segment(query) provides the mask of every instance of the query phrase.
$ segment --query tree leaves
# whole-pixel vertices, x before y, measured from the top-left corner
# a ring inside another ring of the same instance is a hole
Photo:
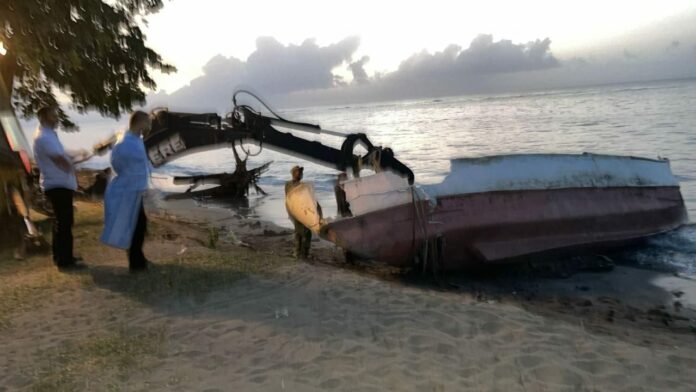
[[[30,118],[40,106],[67,101],[71,107],[81,113],[94,109],[105,116],[116,117],[131,110],[134,104],[144,104],[147,89],[153,89],[157,86],[151,75],[152,69],[167,73],[175,71],[173,66],[164,62],[160,55],[145,44],[145,37],[139,24],[143,22],[143,16],[156,11],[162,7],[162,0],[1,0],[0,5],[0,37],[8,53],[0,59],[0,73],[13,89],[13,103],[18,112]],[[66,127],[75,127],[61,109],[61,122]],[[58,99],[58,92],[63,92]]]

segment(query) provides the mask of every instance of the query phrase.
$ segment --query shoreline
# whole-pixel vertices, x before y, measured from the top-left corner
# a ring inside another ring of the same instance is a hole
[[[645,388],[663,390],[691,390],[696,380],[696,281],[668,273],[622,265],[605,272],[580,271],[566,277],[543,268],[454,275],[438,281],[368,264],[348,265],[341,261],[341,252],[325,241],[313,241],[313,260],[300,262],[290,259],[291,231],[255,218],[244,218],[229,210],[198,206],[191,200],[147,204],[152,224],[144,250],[155,264],[150,274],[128,275],[125,253],[102,246],[97,241],[102,215],[100,203],[79,201],[75,230],[76,246],[89,267],[84,273],[60,274],[52,267],[49,255],[35,255],[22,262],[4,261],[0,269],[0,319],[4,319],[0,341],[7,354],[0,359],[0,384],[12,390],[72,390],[76,389],[161,390],[385,390],[528,390]]]

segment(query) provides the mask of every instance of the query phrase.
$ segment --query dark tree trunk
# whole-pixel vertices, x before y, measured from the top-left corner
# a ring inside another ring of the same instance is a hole
[[[7,52],[4,56],[0,57],[0,108],[5,109],[11,108],[11,100],[13,88],[13,83],[17,65],[16,63],[17,59],[16,56],[12,50],[7,50]]]
[[[236,167],[230,178],[228,179],[227,186],[236,187],[238,190],[236,196],[241,197],[247,196],[249,192],[249,188],[253,186],[257,192],[265,195],[266,193],[258,186],[257,182],[264,171],[266,171],[270,163],[266,163],[260,167],[249,170],[247,168],[247,161],[248,157],[242,160],[237,151],[237,147],[236,143],[233,143],[232,148],[236,163]]]
[[[241,159],[237,150],[237,144],[233,143],[232,148],[235,159],[236,168],[232,174],[225,173],[191,177],[193,184],[186,193],[193,196],[199,196],[229,198],[238,199],[246,198],[249,193],[249,189],[253,187],[257,193],[266,195],[265,191],[259,187],[258,182],[262,173],[269,169],[271,161],[250,170],[247,169],[247,158]],[[220,186],[213,188],[198,191],[193,190],[199,186],[199,181],[209,180],[214,177],[219,180]]]

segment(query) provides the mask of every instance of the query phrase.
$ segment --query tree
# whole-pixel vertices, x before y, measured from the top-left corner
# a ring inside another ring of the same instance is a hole
[[[80,113],[93,109],[105,116],[118,117],[124,112],[130,111],[134,104],[144,104],[147,89],[153,89],[157,86],[151,75],[152,69],[167,73],[175,71],[173,66],[164,62],[160,55],[147,46],[140,25],[147,22],[143,17],[160,9],[163,0],[0,0],[0,38],[6,50],[6,55],[0,58],[0,74],[10,93],[15,109],[26,117],[31,117],[41,105],[57,104],[56,94],[59,90],[71,102],[71,106]],[[61,108],[60,112],[62,125],[68,128],[75,126]]]

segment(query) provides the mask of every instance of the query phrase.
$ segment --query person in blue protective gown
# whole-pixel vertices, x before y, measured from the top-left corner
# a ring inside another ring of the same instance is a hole
[[[147,220],[143,206],[143,199],[149,184],[150,165],[147,156],[142,136],[144,132],[149,132],[152,123],[148,113],[137,111],[131,115],[128,129],[114,146],[111,155],[111,165],[114,176],[108,185],[104,197],[104,204],[105,224],[100,240],[107,245],[128,250],[129,268],[131,272],[147,271],[149,263],[142,250],[147,227]]]

